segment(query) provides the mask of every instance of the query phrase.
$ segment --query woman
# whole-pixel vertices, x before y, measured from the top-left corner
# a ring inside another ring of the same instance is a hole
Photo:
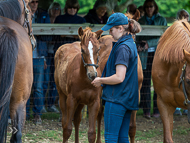
[[[87,23],[96,24],[106,24],[108,18],[107,13],[107,7],[106,2],[107,1],[97,0],[95,4],[94,5],[93,9],[90,9],[86,16],[84,16],[85,19]]]
[[[140,24],[134,20],[129,20],[124,14],[120,13],[114,13],[109,17],[106,25],[101,30],[105,31],[110,29],[110,33],[113,37],[116,42],[113,43],[113,47],[106,65],[101,78],[99,77],[95,78],[91,83],[96,87],[103,85],[103,93],[102,98],[105,102],[104,120],[105,128],[105,142],[108,143],[114,142],[129,143],[128,134],[130,121],[131,111],[134,110],[138,110],[138,86],[137,63],[137,49],[132,37],[131,33],[135,34],[141,31]]]
[[[46,94],[48,94],[47,102],[48,104],[47,112],[44,105],[41,111],[42,113],[49,112],[54,112],[59,113],[59,110],[56,108],[55,103],[56,98],[58,94],[56,88],[54,80],[54,52],[53,47],[54,49],[54,44],[55,44],[52,39],[53,39],[53,36],[48,36],[49,40],[47,43],[48,53],[47,58],[46,56],[46,61],[47,67],[44,71],[44,76],[43,89],[44,101],[45,99]],[[55,2],[54,2],[49,6],[48,13],[50,17],[50,22],[53,23],[54,23],[56,17],[60,15],[61,13],[61,7],[59,3]],[[49,86],[49,92],[48,89],[48,84]]]
[[[54,23],[55,20],[57,16],[61,15],[61,7],[59,3],[58,2],[54,2],[49,6],[48,13],[50,17],[50,22],[53,23]]]
[[[148,119],[150,119],[151,99],[151,94],[150,90],[151,84],[151,75],[152,63],[155,51],[157,47],[158,41],[160,37],[158,36],[137,36],[136,39],[138,42],[142,43],[137,46],[142,65],[144,78],[141,90],[141,102],[140,106],[142,106],[143,107],[144,117]],[[158,7],[155,1],[153,0],[146,0],[143,5],[145,14],[138,22],[142,25],[160,25],[167,26],[167,22],[165,18],[161,16],[158,12]],[[154,102],[153,113],[153,117],[159,118],[158,117],[160,116],[157,105],[157,96],[155,92],[154,91],[154,96],[153,98]]]
[[[54,23],[58,23],[73,24],[81,24],[86,22],[86,20],[84,18],[77,15],[79,8],[80,10],[80,6],[78,2],[79,1],[74,1],[74,2],[70,0],[67,0],[65,5],[64,10],[65,14],[63,15],[61,15],[57,16]],[[55,53],[57,49],[62,45],[67,43],[71,43],[77,41],[79,41],[78,35],[63,35],[59,36],[55,36],[56,43],[54,47]]]
[[[84,18],[77,15],[78,11],[80,8],[78,1],[74,2],[70,0],[67,0],[65,6],[64,10],[65,14],[63,15],[58,16],[55,21],[54,23],[65,23],[80,24],[84,23],[87,21]]]

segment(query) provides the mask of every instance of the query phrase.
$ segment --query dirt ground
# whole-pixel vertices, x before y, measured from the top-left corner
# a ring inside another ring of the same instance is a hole
[[[23,132],[23,143],[27,142],[52,143],[60,143],[62,140],[62,130],[61,123],[56,120],[50,120],[44,119],[42,123],[42,125],[35,125],[31,122],[33,121],[26,122]],[[148,120],[143,117],[139,115],[138,117],[137,115],[137,128],[136,139],[135,143],[162,143],[163,141],[163,126],[160,118],[152,118]],[[184,116],[174,116],[174,128],[173,137],[174,143],[190,143],[190,125],[187,120],[187,116],[183,115]],[[83,132],[80,136],[80,143],[86,143],[87,137],[88,121],[84,118],[81,123],[80,128],[79,130]],[[42,131],[48,131],[54,131],[59,133],[54,136],[56,136],[60,139],[56,139],[52,137],[41,135],[41,138],[39,132]],[[69,139],[69,143],[74,143],[74,135],[73,136],[73,137]],[[35,136],[33,140],[31,139],[29,134],[31,134]],[[104,129],[103,122],[102,120],[102,130]],[[102,140],[104,143],[104,138],[102,133]],[[149,135],[153,133],[157,135],[151,136],[153,135]],[[8,141],[10,137],[11,136],[8,136]],[[74,134],[73,130],[72,134]]]

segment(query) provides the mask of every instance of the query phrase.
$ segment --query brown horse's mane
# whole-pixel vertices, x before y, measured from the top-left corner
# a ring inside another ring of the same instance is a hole
[[[2,16],[13,20],[17,22],[19,22],[21,14],[22,14],[20,4],[18,0],[8,0],[4,1],[0,0],[0,16]]]
[[[96,33],[95,33],[90,30],[93,30],[89,27],[86,27],[84,30],[84,32],[82,36],[79,36],[80,40],[81,38],[81,43],[84,44],[88,41],[86,40],[89,39],[93,37],[96,37]]]
[[[164,33],[160,39],[157,47],[156,54],[163,60],[169,63],[178,63],[183,61],[184,60],[183,49],[184,49],[190,52],[189,45],[190,47],[190,25],[187,21],[183,20],[179,21],[175,21],[172,26],[169,27]]]

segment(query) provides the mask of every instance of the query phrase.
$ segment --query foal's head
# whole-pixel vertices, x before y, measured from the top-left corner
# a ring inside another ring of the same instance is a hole
[[[81,39],[81,55],[84,67],[86,68],[87,73],[87,77],[91,80],[93,80],[96,76],[97,78],[97,71],[99,59],[99,53],[100,47],[99,43],[98,38],[102,33],[104,31],[100,30],[96,31],[98,32],[92,32],[90,28],[88,26],[87,28],[83,30],[81,26],[78,30],[78,34],[80,39]]]

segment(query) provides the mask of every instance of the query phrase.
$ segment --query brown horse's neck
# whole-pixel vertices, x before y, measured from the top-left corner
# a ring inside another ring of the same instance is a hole
[[[79,73],[81,76],[82,77],[85,79],[88,79],[87,74],[86,67],[84,67],[84,64],[82,60],[81,54],[79,54],[80,56],[80,69]]]

